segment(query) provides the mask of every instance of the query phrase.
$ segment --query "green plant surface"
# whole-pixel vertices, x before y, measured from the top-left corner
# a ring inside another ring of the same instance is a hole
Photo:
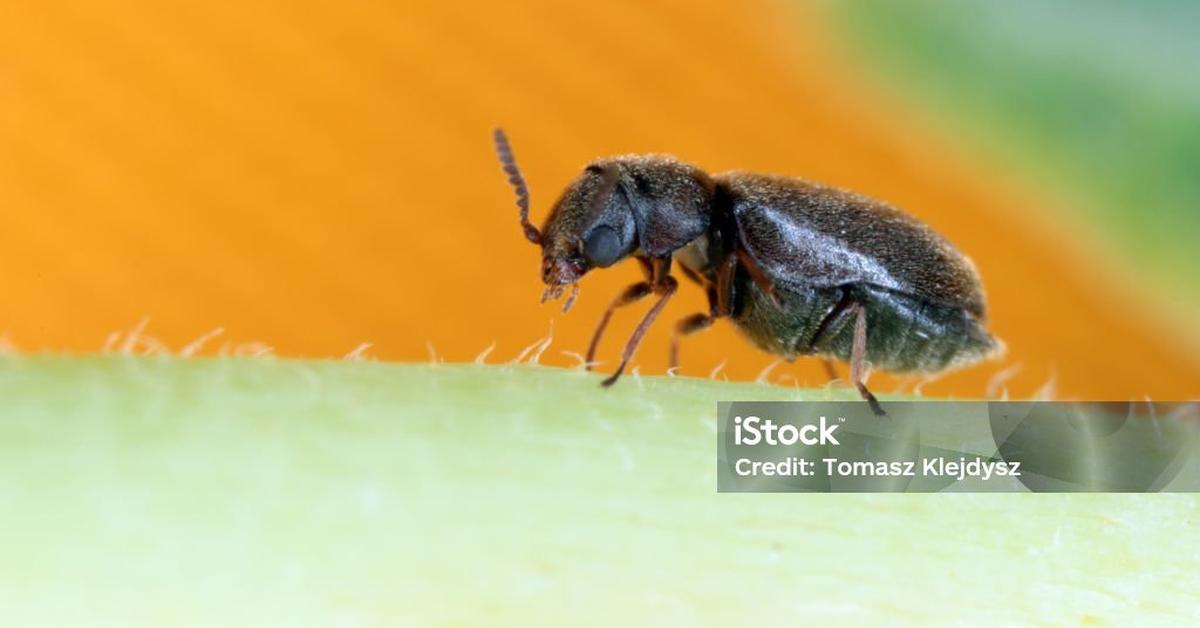
[[[717,494],[716,489],[716,401],[851,397],[845,389],[800,390],[684,378],[632,377],[605,391],[592,373],[530,366],[421,365],[244,358],[192,359],[105,356],[0,358],[0,626],[516,626],[928,624],[1195,624],[1197,620],[1200,501],[1194,495],[1028,494],[893,495]]]

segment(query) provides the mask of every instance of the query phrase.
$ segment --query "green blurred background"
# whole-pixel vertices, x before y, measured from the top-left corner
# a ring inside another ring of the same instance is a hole
[[[1021,168],[1019,174],[1070,201],[1070,210],[1097,227],[1102,236],[1144,280],[1155,284],[1169,302],[1194,309],[1200,296],[1200,270],[1196,253],[1200,240],[1200,3],[1182,1],[1136,3],[1101,0],[978,2],[869,0],[829,3],[826,8],[836,31],[845,36],[846,50],[887,87],[917,102],[925,115],[993,156],[994,163]]]

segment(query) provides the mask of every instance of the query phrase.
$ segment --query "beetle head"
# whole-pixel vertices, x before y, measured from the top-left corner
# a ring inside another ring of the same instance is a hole
[[[498,129],[494,132],[497,152],[516,194],[522,227],[527,239],[543,248],[542,279],[546,287],[542,299],[558,299],[569,285],[573,290],[564,307],[564,311],[570,307],[578,290],[578,281],[592,268],[608,267],[625,258],[637,248],[637,228],[628,199],[619,186],[621,171],[617,162],[601,161],[591,164],[573,181],[553,207],[541,231],[528,220],[529,194],[503,132]]]
[[[637,229],[629,202],[619,185],[620,169],[616,163],[602,161],[591,164],[568,187],[552,209],[542,231],[543,260],[542,276],[550,297],[558,297],[564,286],[576,283],[585,273],[594,268],[606,268],[622,260],[636,249]]]

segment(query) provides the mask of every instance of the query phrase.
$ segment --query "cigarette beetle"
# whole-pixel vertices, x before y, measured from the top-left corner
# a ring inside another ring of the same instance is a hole
[[[931,228],[892,206],[853,193],[794,178],[735,171],[710,176],[698,168],[667,155],[630,155],[597,160],[587,165],[556,202],[540,231],[529,220],[529,193],[503,130],[493,131],[497,153],[516,195],[521,225],[528,240],[542,247],[543,301],[560,297],[568,285],[573,289],[563,309],[568,310],[578,292],[578,281],[592,268],[607,268],[632,255],[640,263],[646,279],[628,287],[606,308],[585,356],[589,366],[614,310],[653,294],[658,297],[626,343],[618,368],[602,384],[609,387],[620,377],[649,327],[678,288],[671,264],[707,292],[709,310],[685,317],[676,324],[670,350],[670,365],[677,366],[679,338],[711,326],[717,318],[729,318],[757,347],[790,360],[803,355],[823,356],[831,376],[835,376],[829,358],[850,362],[851,381],[876,414],[885,414],[864,381],[867,365],[893,372],[939,372],[977,362],[994,352],[1000,344],[984,329],[985,305],[980,279],[971,262]]]

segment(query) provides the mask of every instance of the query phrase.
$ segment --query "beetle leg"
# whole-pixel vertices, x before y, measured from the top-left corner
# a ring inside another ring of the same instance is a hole
[[[867,339],[866,310],[862,304],[856,302],[851,305],[856,316],[851,355],[851,378],[863,399],[867,401],[876,416],[886,416],[877,399],[866,386],[863,380]]]
[[[836,323],[845,316],[854,314],[853,307],[855,303],[854,296],[843,287],[838,302],[828,312],[818,326],[809,344],[809,349],[820,346],[826,341],[828,336],[832,333]],[[841,325],[836,326],[840,329]]]
[[[738,248],[736,251],[737,259],[747,271],[751,278],[761,291],[769,296],[776,306],[781,305],[773,283],[749,253],[745,249]]]
[[[833,330],[837,322],[845,316],[854,314],[852,306],[855,302],[852,294],[843,288],[842,295],[838,301],[821,322],[808,345],[807,351],[812,352],[813,348],[823,345]],[[832,361],[822,356],[821,362],[830,381],[838,380],[839,376]],[[840,325],[836,326],[840,329]]]
[[[643,272],[647,282],[653,282],[655,270],[652,261],[644,257],[639,256],[635,258]]]
[[[659,299],[644,316],[627,343],[617,370],[609,377],[602,382],[603,387],[611,386],[621,375],[634,354],[644,335],[678,287],[678,281],[669,274],[670,258],[667,258],[665,262],[655,261],[656,279],[655,292],[661,294]]]
[[[695,271],[682,264],[679,267],[680,269],[686,277],[698,285],[703,286],[707,286],[708,284],[707,280]]]
[[[731,315],[732,303],[733,274],[736,269],[737,258],[730,254],[717,270],[716,283],[705,283],[709,306],[709,313],[696,313],[677,322],[671,342],[669,357],[669,368],[674,369],[679,367],[679,345],[681,337],[701,331],[711,326],[717,318]],[[681,266],[686,272],[691,270]]]
[[[592,370],[593,360],[600,340],[615,310],[621,307],[635,303],[651,293],[655,274],[655,267],[651,260],[640,256],[635,258],[646,277],[645,281],[632,284],[622,291],[610,304],[602,316],[589,345],[585,358],[584,366],[587,371]]]
[[[656,258],[648,260],[644,263],[644,267],[647,268],[650,283],[655,287],[655,291],[661,293],[666,291],[666,279],[670,277],[670,272],[672,264],[672,258],[668,256],[664,258]]]
[[[712,286],[708,286],[708,294],[710,309],[708,313],[697,313],[684,318],[677,323],[671,340],[669,358],[669,369],[676,369],[679,365],[679,345],[681,337],[701,331],[711,326],[719,315],[717,308],[717,301],[716,289]]]
[[[715,318],[711,314],[701,313],[697,313],[680,320],[676,325],[674,334],[671,341],[669,359],[669,369],[677,369],[679,364],[678,354],[680,338],[703,330],[709,327],[715,322]]]
[[[619,294],[610,304],[604,313],[594,333],[585,358],[585,369],[591,371],[594,357],[600,340],[615,310],[619,308],[639,301],[653,291],[651,285],[647,280],[630,285]]]
[[[738,262],[738,258],[734,255],[727,255],[717,272],[716,281],[716,316],[732,316],[734,305],[735,276]]]

